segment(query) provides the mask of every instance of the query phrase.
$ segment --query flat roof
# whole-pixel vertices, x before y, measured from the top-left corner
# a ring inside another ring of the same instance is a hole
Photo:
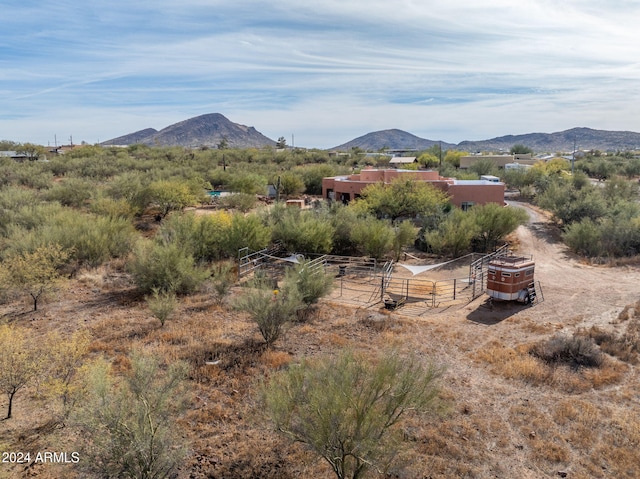
[[[488,265],[505,266],[516,266],[521,267],[530,266],[534,266],[535,264],[531,255],[525,255],[521,256],[503,256],[494,258],[489,261]]]
[[[460,186],[469,185],[504,185],[504,183],[502,182],[498,182],[486,180],[460,180],[454,179],[453,182],[454,185],[462,185]]]

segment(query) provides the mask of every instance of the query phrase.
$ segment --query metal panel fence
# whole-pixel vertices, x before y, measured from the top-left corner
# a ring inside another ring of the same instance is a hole
[[[435,308],[448,306],[458,303],[467,303],[484,293],[486,288],[487,264],[493,257],[506,254],[508,250],[504,247],[489,255],[469,255],[464,259],[469,263],[468,276],[440,279],[408,278],[394,272],[395,263],[390,261],[380,265],[375,259],[371,258],[330,255],[299,255],[311,260],[309,266],[336,276],[335,286],[331,297],[339,301],[367,307],[384,302],[391,301],[398,306],[411,304],[425,308]],[[293,265],[292,257],[278,244],[253,253],[245,247],[238,252],[238,275],[241,279],[259,270],[264,270],[271,277],[277,279],[285,268]],[[466,264],[461,271],[459,266],[454,270],[445,269],[439,273],[440,278],[448,272],[455,274],[464,274]]]

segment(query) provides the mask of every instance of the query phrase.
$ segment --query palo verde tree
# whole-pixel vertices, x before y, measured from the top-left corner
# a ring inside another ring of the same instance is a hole
[[[32,252],[25,252],[14,255],[5,260],[4,265],[6,269],[6,280],[10,281],[9,286],[20,291],[26,292],[31,298],[33,302],[33,311],[37,311],[38,301],[47,293],[53,290],[61,278],[59,268],[69,259],[69,252],[64,250],[58,244],[52,244],[39,247]]]
[[[293,320],[302,303],[297,288],[288,287],[281,290],[272,288],[268,280],[260,278],[254,281],[252,285],[236,300],[235,305],[236,309],[247,312],[256,324],[268,347],[279,338],[286,324]]]
[[[14,397],[18,392],[29,384],[37,375],[40,369],[41,361],[41,356],[34,346],[26,330],[8,325],[0,325],[0,392],[6,394],[8,402],[6,419],[10,419],[12,415]]]
[[[111,373],[108,363],[101,361],[95,363],[88,373],[88,394],[83,408],[77,412],[75,419],[85,441],[81,444],[82,454],[88,459],[81,464],[86,477],[115,478],[157,479],[173,477],[177,468],[182,462],[186,453],[184,441],[175,431],[175,420],[186,409],[187,397],[184,387],[188,366],[182,362],[174,362],[164,368],[156,357],[135,351],[130,357],[131,367],[121,379]]]
[[[476,237],[478,245],[482,251],[486,252],[495,248],[500,240],[512,232],[519,226],[526,223],[528,219],[528,215],[526,211],[521,208],[506,208],[501,205],[494,203],[487,204],[473,207],[470,212],[474,218],[478,233]]]
[[[388,217],[394,224],[399,218],[413,218],[418,216],[425,217],[435,215],[444,209],[449,197],[444,192],[425,182],[400,177],[395,179],[388,185],[378,183],[369,185],[362,190],[362,198],[357,201],[363,207],[380,218]]]
[[[330,292],[333,286],[333,277],[325,272],[324,267],[321,263],[314,263],[309,260],[302,260],[292,268],[288,269],[285,278],[285,290],[296,289],[300,299],[305,304],[307,311],[314,306],[319,300]]]
[[[344,352],[337,357],[303,362],[273,376],[264,386],[262,392],[262,404],[277,430],[292,440],[302,443],[329,463],[338,479],[359,479],[370,469],[383,469],[389,465],[397,448],[393,434],[401,420],[411,411],[423,411],[433,406],[437,393],[437,381],[442,371],[433,365],[425,365],[416,356],[403,356],[392,350],[373,361],[350,352]]]

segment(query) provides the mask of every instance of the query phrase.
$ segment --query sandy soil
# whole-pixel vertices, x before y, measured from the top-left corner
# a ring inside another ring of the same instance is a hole
[[[477,355],[495,343],[506,349],[529,345],[560,332],[568,334],[593,325],[618,331],[627,325],[616,320],[621,310],[639,300],[640,268],[633,265],[614,267],[588,264],[571,254],[559,239],[559,232],[544,213],[528,205],[512,203],[527,210],[532,221],[518,229],[513,239],[519,253],[532,254],[536,262],[536,280],[541,283],[544,300],[530,307],[516,303],[498,303],[488,308],[485,294],[472,302],[441,308],[424,308],[417,316],[405,306],[391,313],[376,305],[370,308],[342,302],[335,297],[323,303],[316,319],[292,327],[269,354],[247,349],[247,337],[261,342],[254,324],[246,317],[213,302],[209,293],[183,299],[178,316],[161,328],[119,267],[85,272],[37,313],[28,312],[20,302],[4,305],[0,313],[40,334],[53,329],[66,333],[87,326],[95,338],[92,350],[119,359],[135,345],[151,346],[172,356],[200,361],[220,358],[226,367],[206,373],[194,386],[194,405],[184,421],[194,452],[180,473],[180,478],[248,477],[333,477],[321,462],[268,431],[255,417],[253,383],[289,361],[305,356],[330,353],[344,346],[377,352],[392,344],[435,360],[447,368],[442,385],[454,411],[446,420],[406,427],[405,435],[415,435],[410,470],[394,477],[547,478],[569,471],[568,477],[632,477],[611,466],[595,476],[589,473],[596,444],[581,448],[570,445],[562,425],[553,423],[557,405],[569,398],[595,405],[601,411],[598,424],[605,424],[612,417],[639,417],[640,399],[637,395],[638,374],[631,368],[623,384],[569,395],[560,387],[534,385],[495,374],[489,364]],[[19,396],[14,419],[0,426],[0,446],[51,448],[65,444],[67,428],[51,437],[34,433],[48,411],[36,408],[39,400],[32,390]],[[65,477],[70,467],[35,467],[23,470],[0,468],[0,477]],[[559,460],[539,459],[553,455],[545,450],[559,445],[569,452]],[[232,294],[242,294],[238,287]],[[368,290],[361,297],[371,297]]]

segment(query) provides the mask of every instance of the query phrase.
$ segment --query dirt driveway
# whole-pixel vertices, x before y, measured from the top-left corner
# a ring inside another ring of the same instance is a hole
[[[624,307],[640,299],[640,269],[637,265],[612,267],[603,265],[592,265],[571,253],[561,241],[559,229],[548,219],[548,214],[524,203],[510,202],[511,206],[524,208],[530,216],[530,222],[526,225],[519,227],[516,233],[519,243],[518,252],[532,254],[536,263],[536,280],[540,281],[545,301],[535,306],[535,316],[543,321],[559,322],[564,324],[568,321],[578,327],[589,327],[594,324],[604,327],[614,319]]]

